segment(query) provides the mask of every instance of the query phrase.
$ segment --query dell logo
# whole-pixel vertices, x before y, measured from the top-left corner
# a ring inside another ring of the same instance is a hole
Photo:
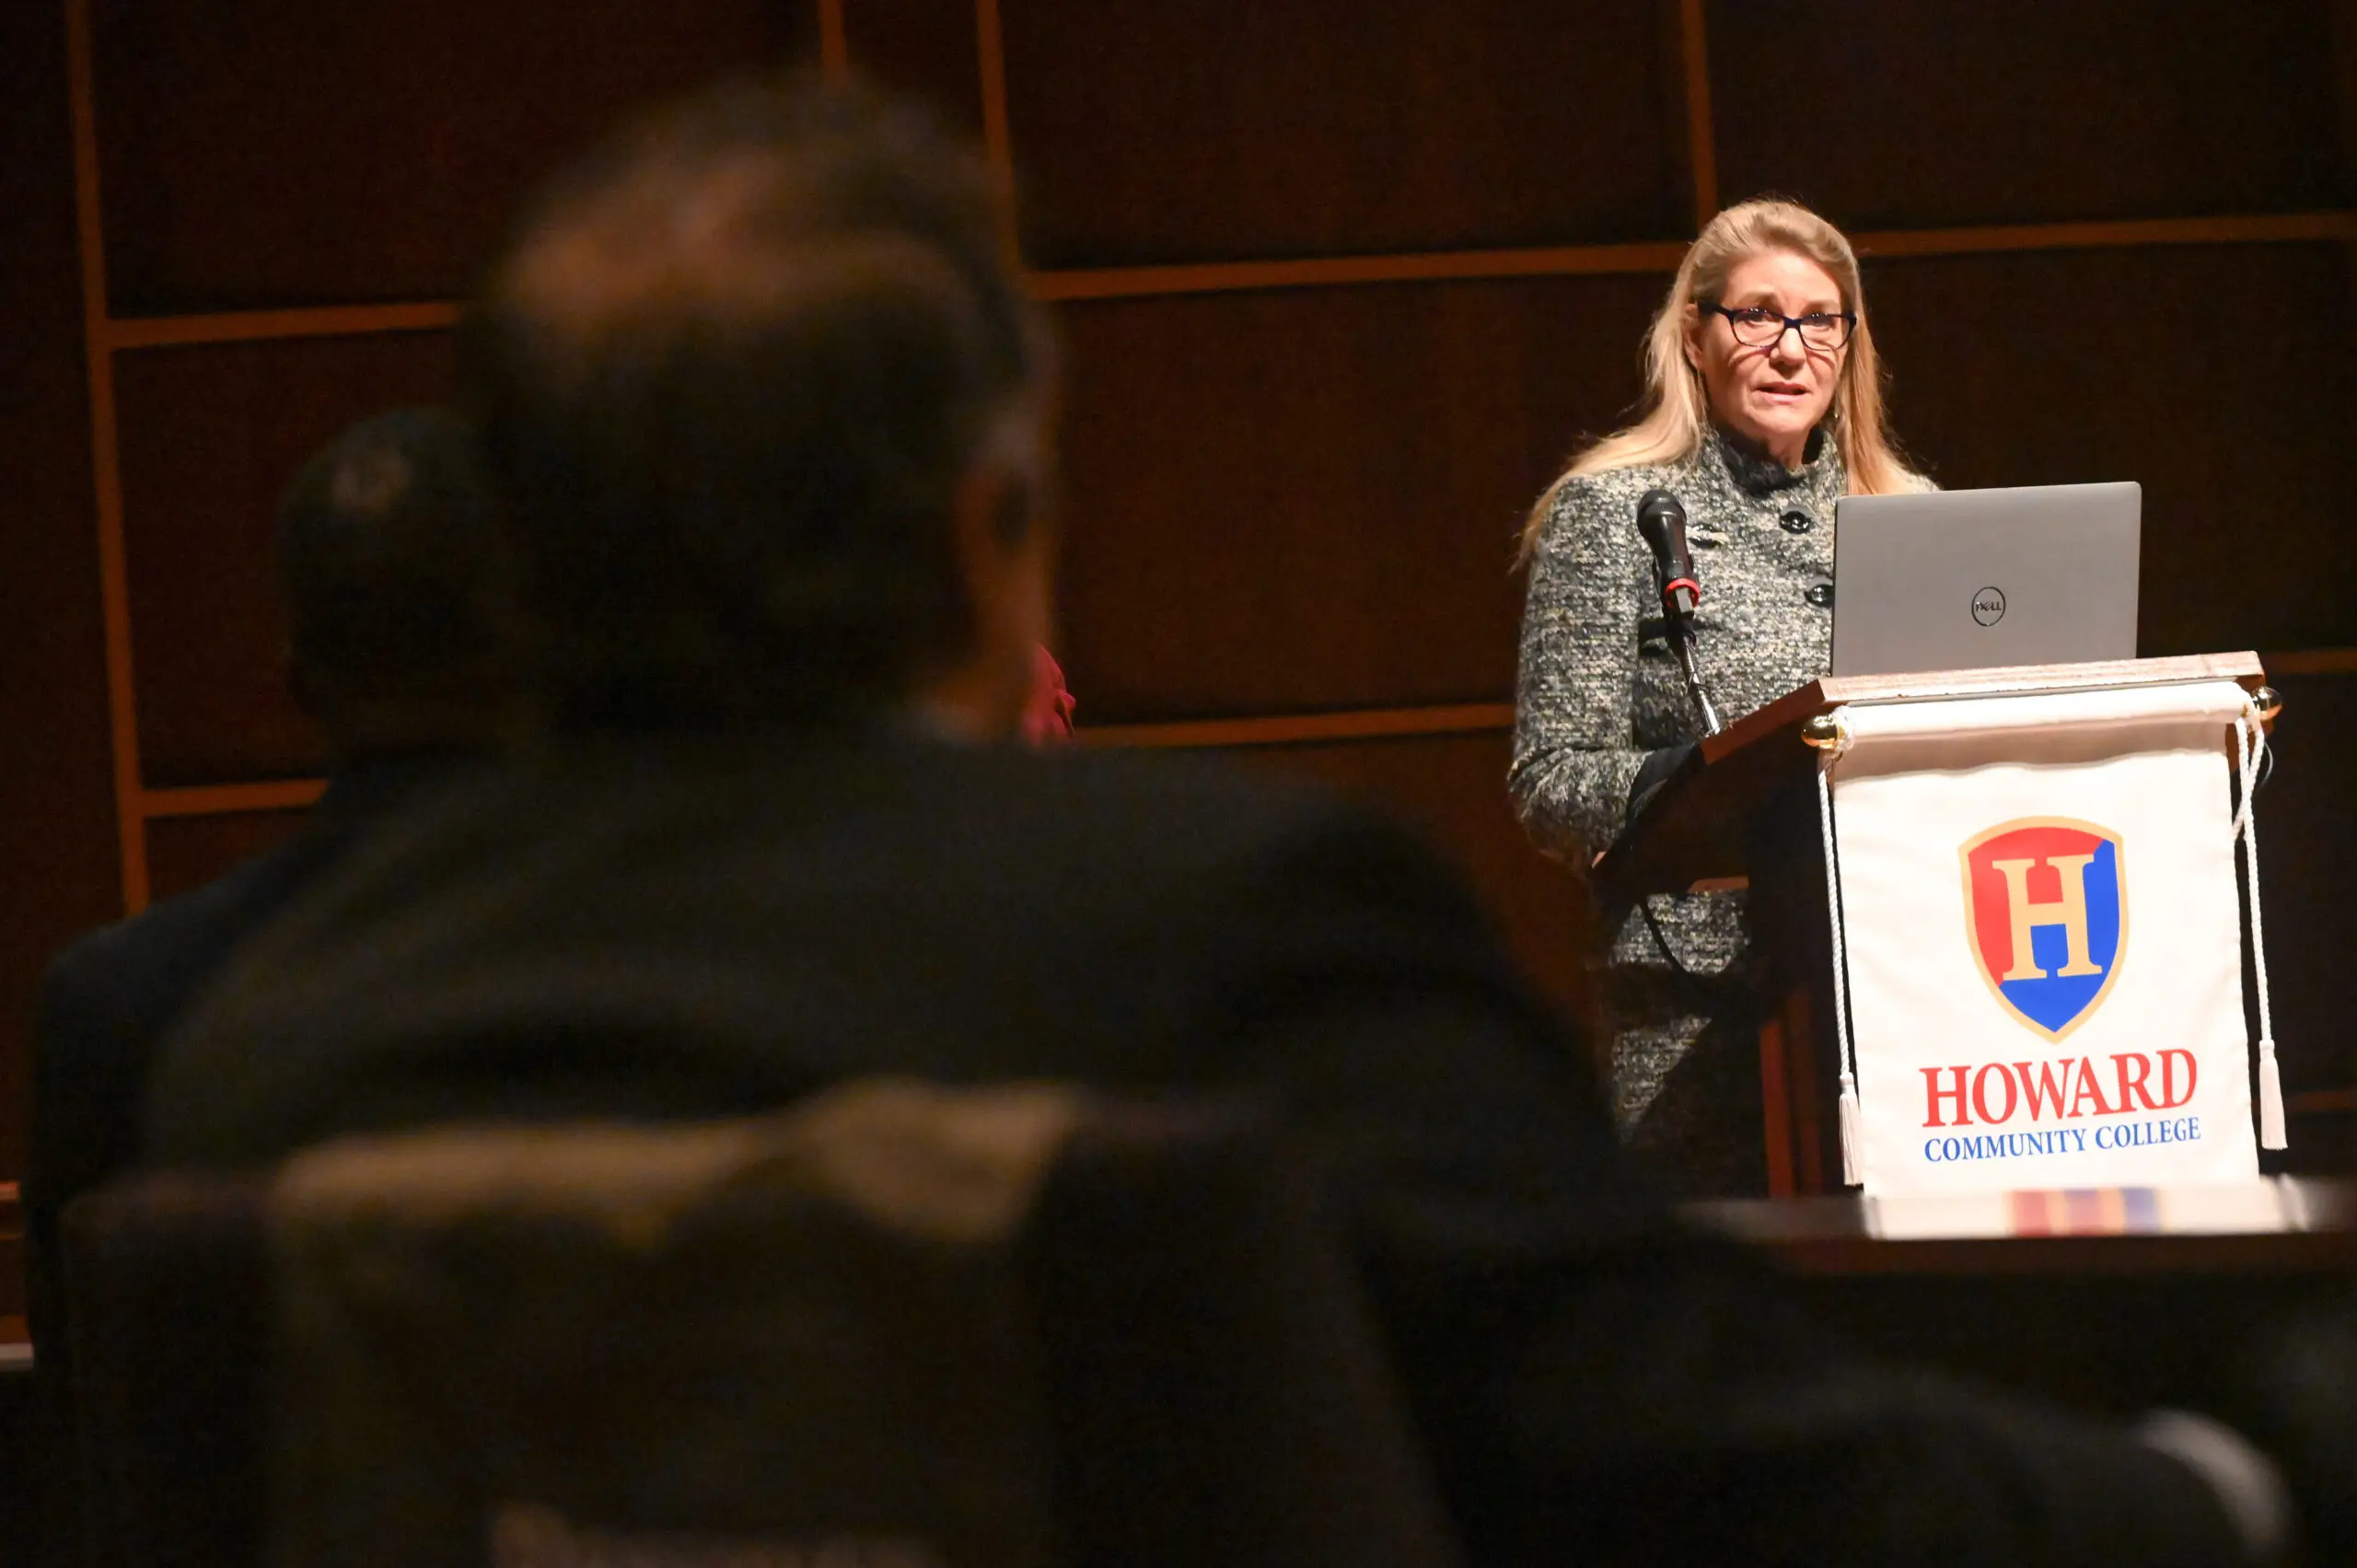
[[[1994,626],[2003,617],[2006,608],[2005,597],[2000,589],[1994,587],[1986,587],[1977,591],[1972,598],[1971,612],[1974,620],[1983,627]]]

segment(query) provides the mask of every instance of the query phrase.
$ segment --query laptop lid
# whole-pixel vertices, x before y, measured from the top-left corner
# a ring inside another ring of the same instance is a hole
[[[1832,674],[1870,675],[2133,658],[2136,653],[2142,489],[2134,482],[1843,497],[1837,502]]]

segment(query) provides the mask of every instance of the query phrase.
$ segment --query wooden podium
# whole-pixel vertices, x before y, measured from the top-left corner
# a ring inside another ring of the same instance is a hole
[[[2259,657],[2247,653],[1867,677],[1825,677],[1801,687],[1705,739],[1591,871],[1606,933],[1611,933],[1641,896],[1747,887],[1753,990],[1758,1008],[1768,1189],[1772,1197],[1821,1193],[1840,1186],[1830,943],[1823,854],[1815,790],[1817,754],[1802,738],[1806,721],[1847,703],[1993,696],[2210,680],[2231,680],[2254,691],[2265,683]]]

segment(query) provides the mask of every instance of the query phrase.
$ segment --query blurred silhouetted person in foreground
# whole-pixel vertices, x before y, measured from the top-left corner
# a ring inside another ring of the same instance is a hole
[[[43,1369],[64,1364],[64,1308],[59,1283],[59,1215],[72,1198],[140,1162],[150,1065],[165,1037],[234,952],[299,892],[343,861],[373,821],[470,768],[495,744],[508,701],[498,650],[496,536],[479,449],[468,424],[447,409],[390,412],[355,424],[312,458],[290,484],[276,515],[275,548],[289,632],[289,678],[299,704],[325,728],[333,761],[331,784],[293,842],[74,945],[52,964],[39,1000],[31,1161],[27,1185],[33,1332]]]
[[[250,1167],[342,1132],[470,1120],[730,1116],[785,1105],[841,1080],[897,1073],[959,1085],[1062,1078],[1123,1094],[1237,1091],[1276,1103],[1324,1172],[1454,1516],[1474,1561],[2216,1562],[2239,1554],[2226,1516],[2191,1468],[2102,1429],[1945,1387],[1858,1371],[1810,1340],[1741,1253],[1683,1235],[1627,1174],[1581,1051],[1525,987],[1468,892],[1402,833],[1328,799],[1167,759],[1014,746],[1045,633],[1053,540],[1041,505],[1052,364],[1047,330],[1004,261],[993,192],[980,163],[911,111],[852,89],[726,89],[633,131],[558,183],[529,214],[470,313],[466,362],[508,529],[543,744],[514,770],[405,814],[253,947],[174,1045],[154,1109],[161,1153],[185,1163]]]

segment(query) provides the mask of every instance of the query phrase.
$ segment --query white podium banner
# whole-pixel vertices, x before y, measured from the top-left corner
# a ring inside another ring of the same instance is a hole
[[[2218,1183],[2256,1179],[2229,759],[2245,692],[2223,681],[1849,707],[1841,712],[1849,740],[1830,772],[1859,1099],[1858,1167],[1866,1192],[1880,1195]]]

